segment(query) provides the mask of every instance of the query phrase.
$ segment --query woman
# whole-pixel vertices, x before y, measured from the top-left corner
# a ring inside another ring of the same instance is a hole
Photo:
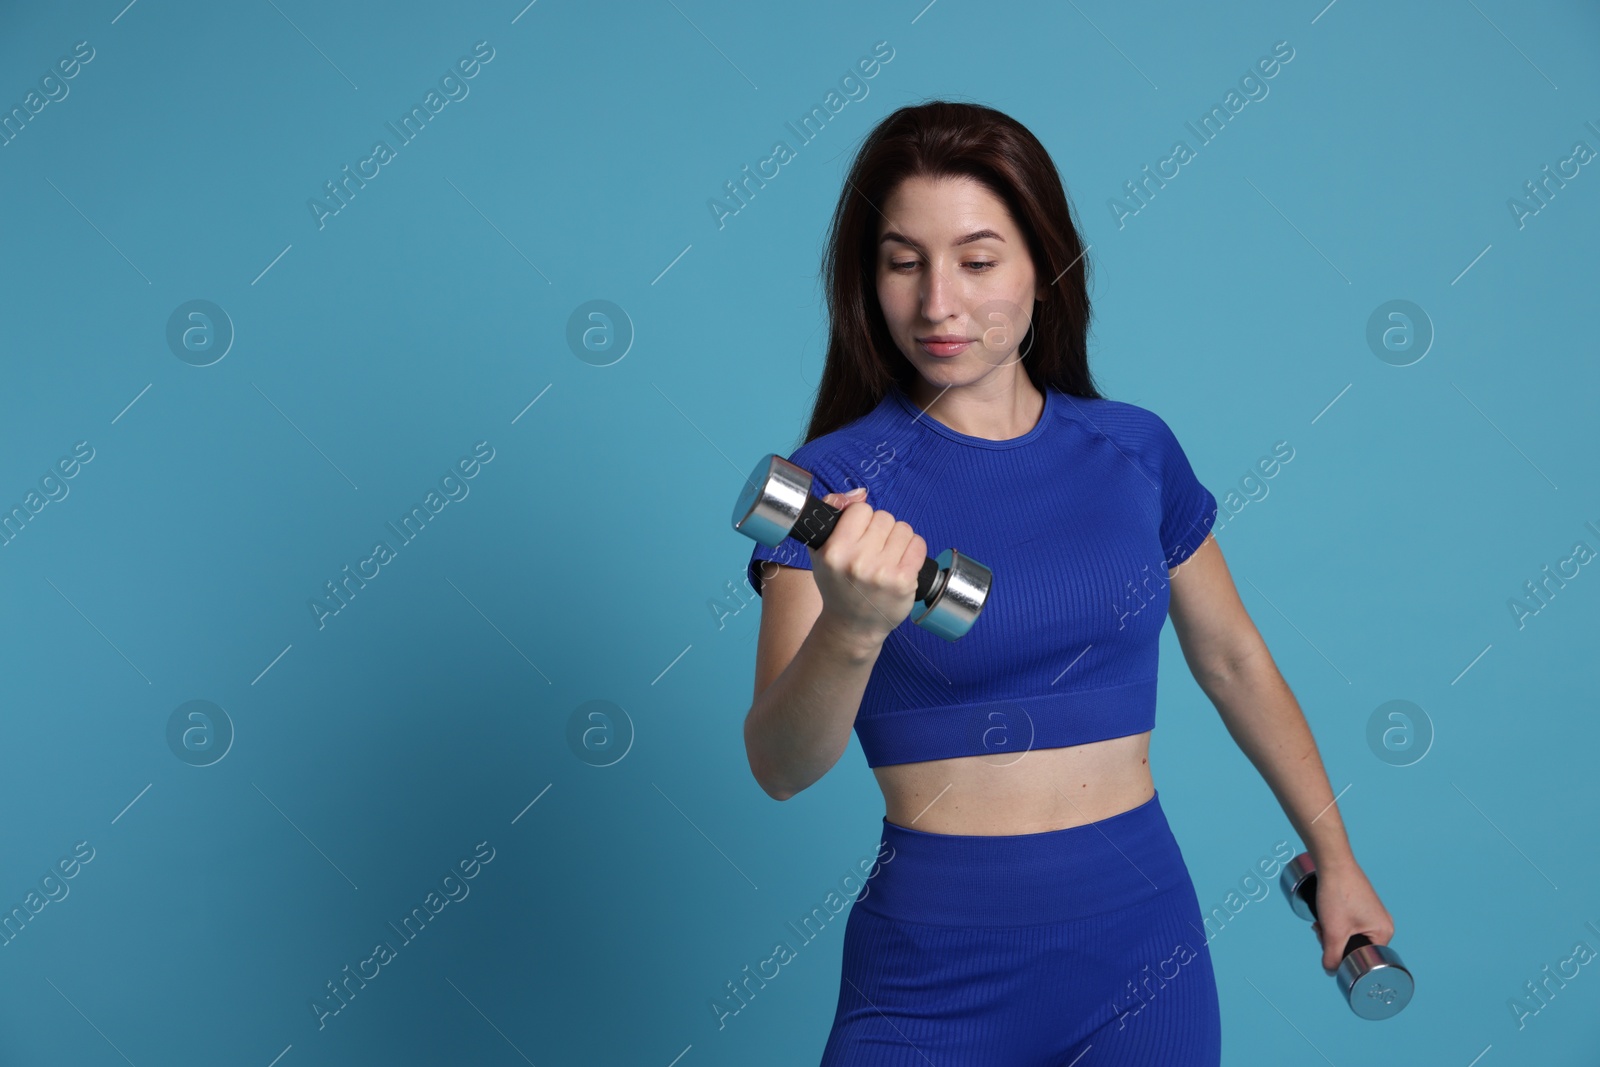
[[[1323,965],[1330,974],[1354,932],[1387,944],[1394,925],[1351,853],[1310,729],[1241,603],[1210,529],[1217,509],[1164,421],[1145,409],[1099,396],[1087,368],[1087,266],[1060,178],[1041,143],[1012,118],[986,107],[937,101],[893,112],[862,143],[835,211],[825,265],[832,318],[829,349],[806,442],[790,456],[843,513],[821,551],[792,540],[752,552],[750,578],[764,600],[746,744],[752,773],[768,795],[785,800],[817,781],[842,756],[854,728],[885,797],[881,862],[847,920],[839,998],[823,1064],[1215,1065],[1220,1062],[1219,1002],[1198,900],[1148,772],[1159,634],[1169,612],[1190,670],[1270,787],[1316,863]],[[909,622],[922,559],[954,546],[993,569],[993,588],[972,630],[952,643]],[[895,513],[913,517],[932,544]]]

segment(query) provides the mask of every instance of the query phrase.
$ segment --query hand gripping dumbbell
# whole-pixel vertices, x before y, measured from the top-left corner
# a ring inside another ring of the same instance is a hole
[[[1360,1017],[1373,1020],[1386,1019],[1397,1014],[1410,1002],[1414,989],[1414,978],[1395,951],[1387,945],[1377,944],[1358,932],[1348,940],[1336,973],[1337,982],[1351,1009]],[[1308,921],[1320,921],[1315,904],[1317,879],[1315,866],[1309,853],[1302,853],[1286,865],[1280,876],[1280,883],[1295,913]]]
[[[772,549],[790,535],[813,549],[823,546],[842,512],[812,493],[813,474],[775,454],[768,454],[755,466],[740,493],[732,512],[733,529]],[[935,559],[926,557],[919,573],[912,622],[951,642],[961,637],[970,629],[983,607],[992,585],[992,571],[981,563],[953,549],[946,549]]]

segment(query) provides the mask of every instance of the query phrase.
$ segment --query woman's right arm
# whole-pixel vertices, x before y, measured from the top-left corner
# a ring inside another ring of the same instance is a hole
[[[776,799],[784,801],[818,781],[844,753],[872,670],[887,634],[909,615],[926,546],[922,538],[886,511],[874,511],[859,498],[830,494],[824,499],[844,511],[822,550],[810,549],[813,571],[773,564],[774,574],[764,577],[754,699],[745,719],[744,734],[750,769],[763,790]]]

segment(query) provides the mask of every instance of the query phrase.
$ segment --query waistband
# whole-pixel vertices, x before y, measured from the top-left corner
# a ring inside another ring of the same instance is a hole
[[[1015,835],[963,835],[932,833],[891,823],[884,816],[879,870],[855,905],[891,919],[942,925],[983,926],[1018,926],[1073,921],[1140,903],[1188,881],[1190,876],[1156,793],[1137,807],[1095,822],[1043,832]]]

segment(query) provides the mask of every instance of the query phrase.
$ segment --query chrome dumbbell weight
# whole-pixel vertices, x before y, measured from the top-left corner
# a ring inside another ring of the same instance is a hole
[[[768,454],[755,466],[740,493],[732,513],[732,528],[768,547],[776,547],[789,535],[812,548],[820,548],[826,541],[842,512],[812,493],[813,475],[776,454]],[[946,549],[935,559],[926,557],[920,571],[911,620],[917,625],[951,642],[967,633],[983,608],[992,584],[992,572],[981,563],[952,549]]]
[[[1410,1002],[1414,989],[1414,979],[1397,952],[1387,945],[1376,944],[1363,934],[1357,933],[1348,940],[1335,975],[1340,989],[1354,1013],[1363,1018],[1377,1020],[1395,1016]],[[1308,921],[1320,921],[1316,908],[1316,868],[1309,853],[1302,853],[1286,865],[1280,875],[1280,884],[1296,914]]]

